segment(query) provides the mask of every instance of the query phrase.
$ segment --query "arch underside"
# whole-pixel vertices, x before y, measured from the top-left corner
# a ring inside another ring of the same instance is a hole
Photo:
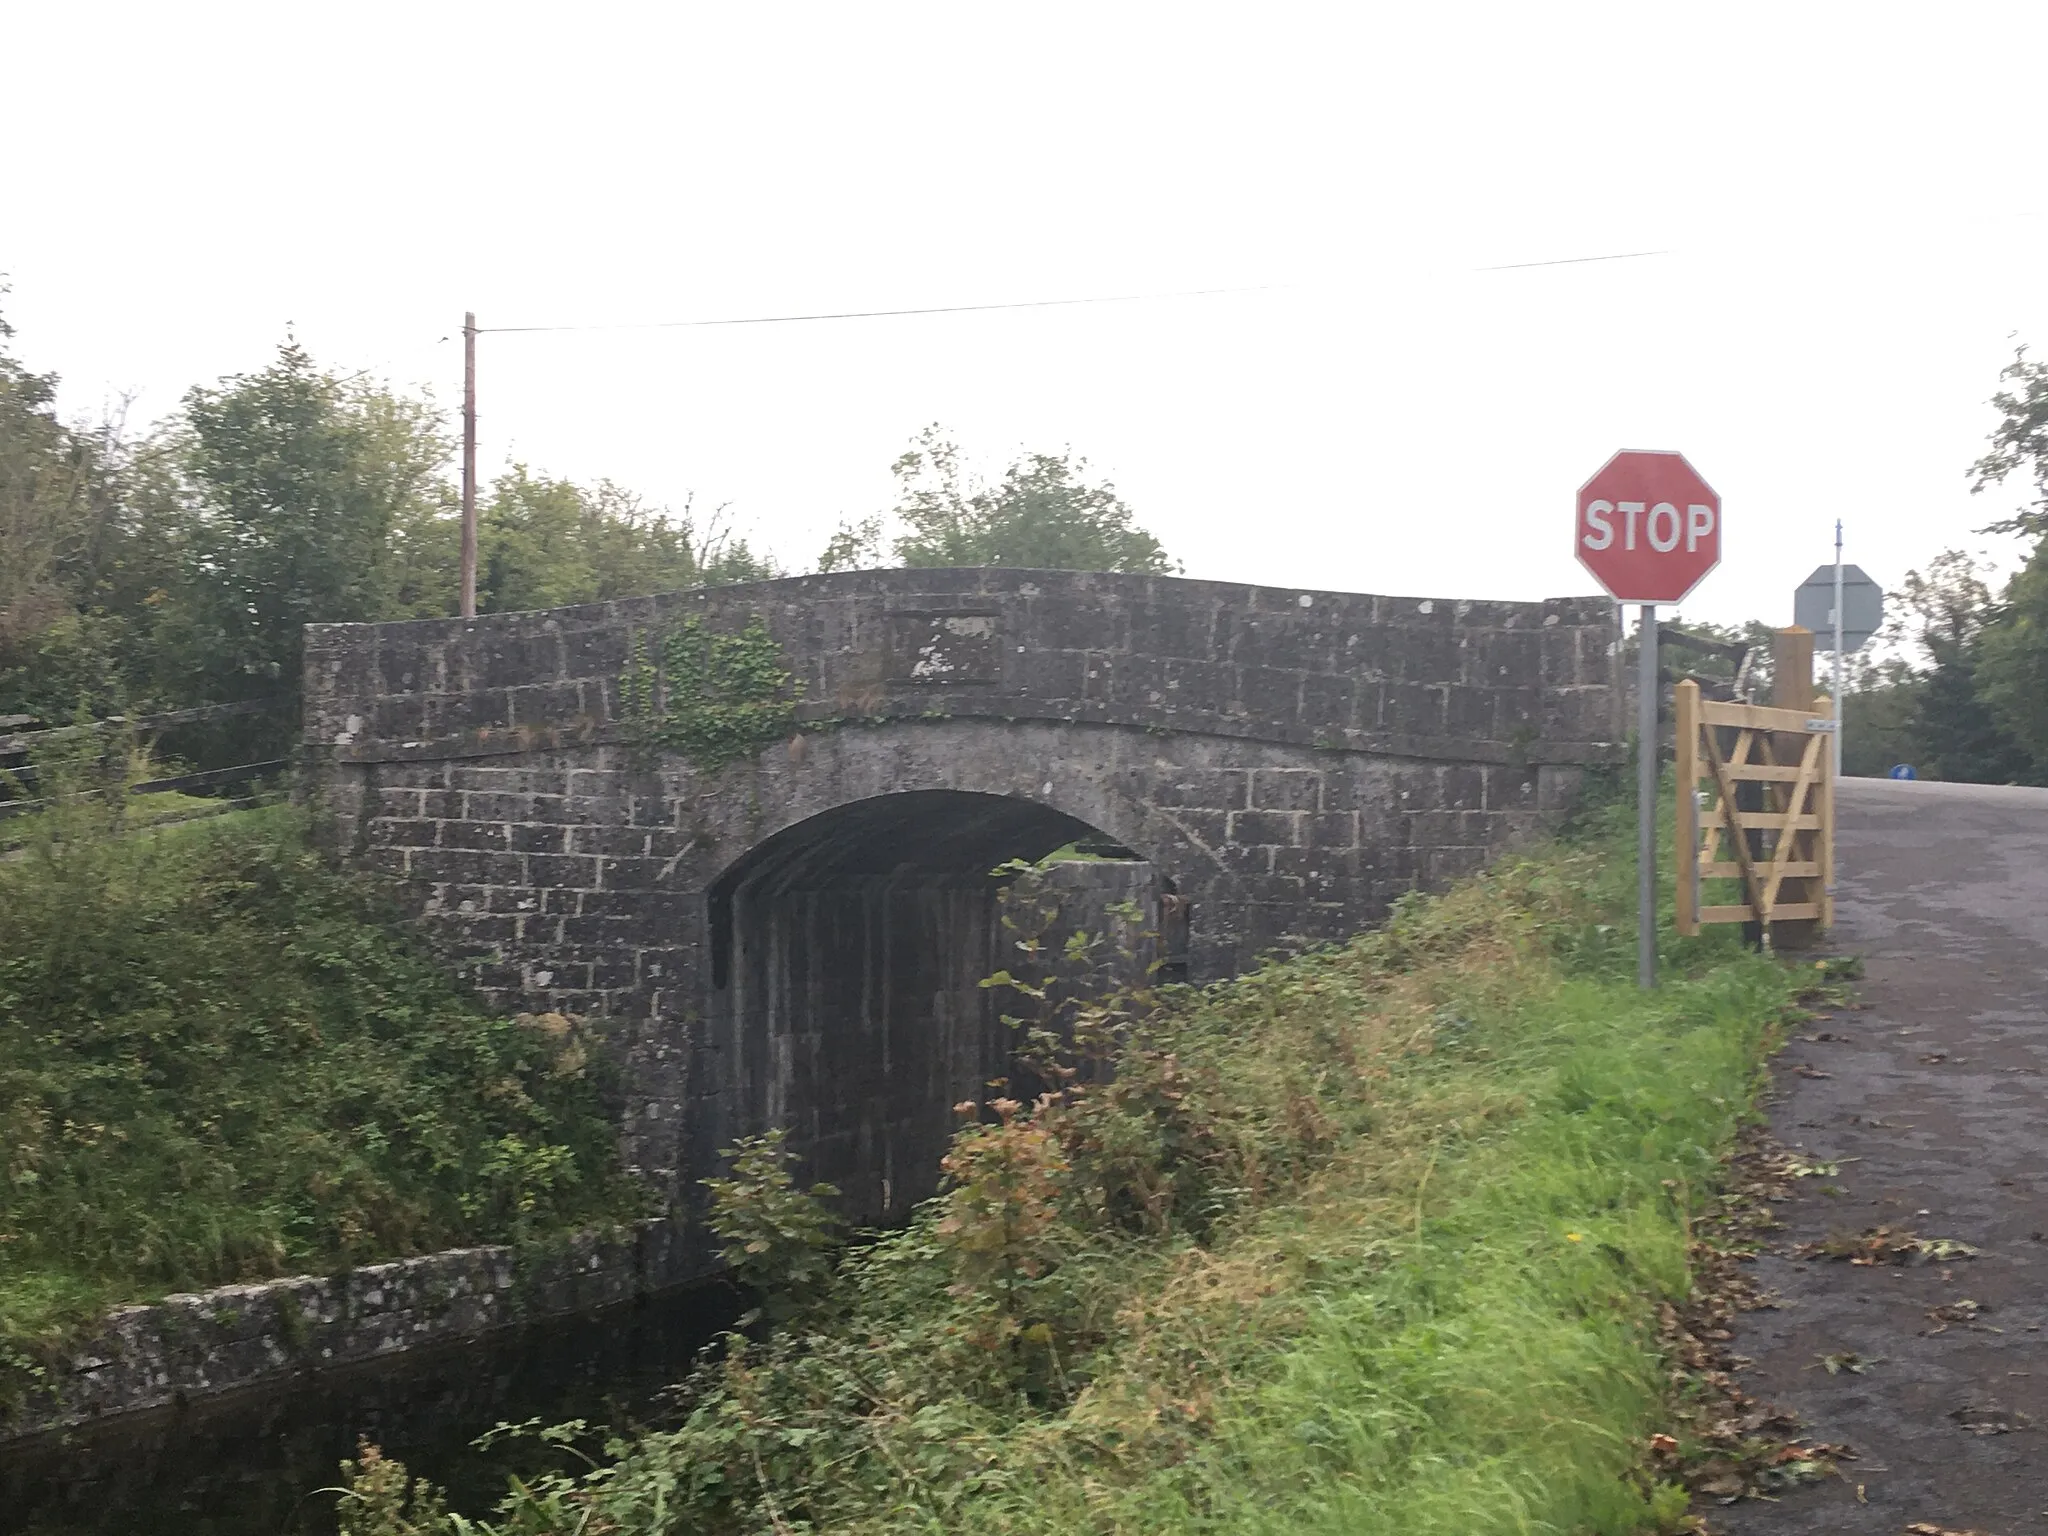
[[[711,959],[703,995],[712,1092],[698,1100],[699,1167],[734,1137],[785,1126],[814,1176],[839,1186],[847,1215],[862,1222],[892,1221],[933,1190],[959,1102],[980,1101],[1007,1072],[1010,1048],[998,998],[980,983],[1005,964],[997,866],[1013,859],[1033,860],[1076,841],[1126,855],[1072,872],[1073,921],[1113,901],[1156,896],[1156,877],[1088,824],[1043,804],[1009,796],[924,789],[843,804],[775,833],[725,871],[708,891]]]

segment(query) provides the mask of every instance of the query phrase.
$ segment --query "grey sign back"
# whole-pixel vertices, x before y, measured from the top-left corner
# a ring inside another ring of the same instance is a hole
[[[1883,620],[1883,588],[1854,565],[1843,566],[1843,644],[1845,653],[1856,651],[1881,628]],[[1834,650],[1834,565],[1823,565],[1794,591],[1794,623],[1813,632],[1816,652]]]

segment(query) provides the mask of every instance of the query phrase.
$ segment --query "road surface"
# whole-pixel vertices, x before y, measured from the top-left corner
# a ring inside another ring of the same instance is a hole
[[[1745,1315],[1734,1348],[1755,1362],[1741,1374],[1746,1390],[1799,1412],[1811,1437],[1853,1445],[1845,1476],[1767,1503],[1707,1511],[1715,1530],[1741,1536],[1787,1533],[1899,1533],[1915,1522],[1994,1536],[2048,1535],[2048,790],[1853,779],[1839,785],[1837,949],[1865,956],[1864,1010],[1815,1021],[1778,1059],[1772,1125],[1779,1140],[1813,1162],[1840,1160],[1840,1174],[1798,1179],[1796,1198],[1778,1208],[1786,1229],[1755,1275],[1782,1306]],[[1793,1246],[1885,1225],[1972,1245],[1980,1256],[1948,1263],[1861,1266],[1791,1257]]]

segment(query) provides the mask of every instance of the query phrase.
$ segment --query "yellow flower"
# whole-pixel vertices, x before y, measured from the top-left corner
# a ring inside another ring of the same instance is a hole
[[[1577,1232],[1569,1232],[1565,1235],[1567,1240],[1576,1243],[1582,1241],[1582,1235]]]

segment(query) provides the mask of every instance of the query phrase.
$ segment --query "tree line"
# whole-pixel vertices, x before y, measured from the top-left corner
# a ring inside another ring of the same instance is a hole
[[[448,425],[429,399],[323,366],[290,339],[262,369],[191,389],[168,421],[137,437],[113,420],[82,426],[59,415],[55,375],[32,373],[11,352],[12,329],[0,317],[0,715],[46,722],[267,698],[288,706],[298,693],[303,624],[453,616],[459,599],[459,506]],[[525,610],[783,575],[775,557],[737,534],[722,513],[657,506],[607,479],[584,485],[512,464],[479,497],[478,611]],[[1086,462],[1067,454],[1024,454],[993,484],[976,479],[942,429],[929,427],[894,464],[899,503],[890,513],[843,523],[815,566],[975,564],[1164,571],[1172,564],[1110,485],[1089,480]]]
[[[1978,531],[2023,540],[2023,560],[2017,572],[1996,586],[1991,566],[1959,549],[1946,550],[1887,594],[1888,616],[1879,658],[1855,666],[1844,703],[1846,772],[1878,774],[1896,762],[1912,763],[1923,777],[1972,782],[2048,784],[2048,363],[2030,358],[2023,346],[2001,375],[2002,386],[1990,401],[1998,416],[1988,452],[1969,468],[1974,492],[2018,482],[2030,498],[2013,514]]]

